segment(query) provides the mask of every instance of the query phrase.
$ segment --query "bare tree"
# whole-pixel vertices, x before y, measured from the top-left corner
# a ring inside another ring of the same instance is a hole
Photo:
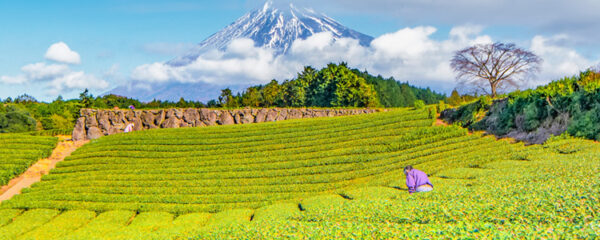
[[[509,85],[515,87],[519,87],[529,77],[539,71],[540,66],[542,59],[533,53],[517,47],[515,44],[495,43],[491,44],[479,44],[456,52],[451,62],[451,66],[457,74],[457,79],[462,84],[469,85],[485,91],[489,85],[491,97],[496,97],[498,89]]]

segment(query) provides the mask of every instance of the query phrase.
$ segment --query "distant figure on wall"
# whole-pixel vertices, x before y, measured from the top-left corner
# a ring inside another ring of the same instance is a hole
[[[127,125],[124,130],[125,133],[128,133],[133,131],[134,125],[135,124],[131,123]]]
[[[404,168],[404,172],[406,176],[406,183],[410,194],[417,192],[428,192],[433,190],[433,185],[429,180],[427,174],[419,170],[415,169],[411,166],[409,165]]]

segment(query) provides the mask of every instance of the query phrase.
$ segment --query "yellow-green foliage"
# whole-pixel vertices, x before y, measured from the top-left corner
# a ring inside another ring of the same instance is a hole
[[[59,140],[56,137],[34,136],[23,134],[0,134],[0,186],[6,185],[11,179],[21,174],[30,166],[38,160],[49,156]]]
[[[279,203],[270,205],[257,209],[254,214],[253,221],[272,221],[285,219],[289,219],[300,216],[300,212],[299,205],[295,203]]]
[[[90,143],[79,149],[61,163],[39,183],[2,205],[7,208],[35,208],[86,209],[100,212],[118,209],[144,212],[149,211],[165,211],[177,214],[193,212],[214,212],[236,208],[257,208],[284,200],[299,199],[337,190],[353,185],[356,179],[379,175],[403,167],[399,160],[412,147],[443,143],[467,134],[464,130],[457,128],[432,127],[433,120],[425,110],[400,109],[382,113],[334,118],[293,120],[285,122],[186,129],[162,129],[107,136]]]
[[[60,213],[60,211],[52,209],[34,209],[36,210],[27,211],[19,216],[15,217],[11,223],[0,228],[0,236],[5,239],[13,239],[38,227],[44,224]]]
[[[24,211],[17,209],[3,209],[1,210],[0,211],[0,227],[5,225],[9,223],[16,217]]]
[[[341,194],[348,198],[353,200],[360,199],[372,199],[391,198],[389,199],[395,198],[400,195],[399,189],[395,188],[379,186],[373,186],[369,187],[365,187],[345,191]]]
[[[222,227],[228,227],[232,225],[239,224],[249,223],[253,215],[254,211],[253,209],[232,209],[230,210],[226,210],[215,214],[210,218],[206,224],[206,227],[212,229]]]
[[[182,215],[176,218],[172,223],[160,228],[151,234],[150,239],[172,239],[183,238],[197,235],[201,231],[202,227],[207,223],[210,218],[212,214],[208,213],[193,213],[189,214]]]
[[[492,171],[488,169],[472,168],[451,168],[453,169],[449,169],[441,171],[437,176],[443,178],[467,179],[474,179],[478,177],[487,175]]]
[[[199,234],[196,239],[215,239],[219,236],[227,236],[231,238],[299,238],[319,239],[346,238],[362,239],[366,238],[389,239],[451,239],[462,238],[477,239],[497,238],[501,239],[530,238],[552,239],[563,238],[595,239],[600,237],[599,223],[600,197],[599,186],[600,154],[597,144],[595,149],[582,150],[571,154],[560,154],[539,146],[530,147],[525,150],[529,160],[502,160],[482,164],[470,179],[463,179],[460,173],[467,173],[468,169],[462,168],[453,173],[459,178],[446,178],[430,177],[435,186],[433,192],[408,195],[400,190],[368,187],[349,191],[343,194],[350,196],[368,195],[368,198],[356,198],[321,208],[317,211],[304,211],[292,221],[254,222],[249,226]]]
[[[69,223],[56,232],[57,239],[394,239],[600,239],[600,146],[595,142],[565,137],[554,137],[544,145],[526,146],[466,132],[458,127],[432,127],[425,111],[400,111],[365,116],[331,119],[296,121],[217,128],[150,131],[102,138],[79,151],[41,182],[20,196],[1,205],[5,208],[35,208],[41,206],[103,210],[128,209],[141,211],[105,211],[75,231],[76,223]],[[50,226],[58,226],[67,211],[56,217],[58,210],[35,209],[24,211],[0,210],[0,235],[8,239],[37,235]],[[408,194],[403,169],[407,164],[427,173],[434,186],[433,192]],[[217,212],[178,215],[196,209]],[[415,124],[424,116],[428,124]]]
[[[346,201],[344,198],[339,195],[335,194],[327,194],[329,195],[324,195],[312,197],[302,200],[299,206],[302,211],[319,211],[324,208],[329,208],[330,206],[342,204]]]
[[[135,212],[116,210],[118,211],[110,211],[99,214],[97,217],[81,228],[64,237],[64,239],[79,239],[83,240],[94,239],[103,239],[109,234],[120,231],[123,228],[132,220],[135,215]]]
[[[41,240],[46,239],[50,240],[59,238],[73,232],[75,230],[88,223],[92,219],[96,216],[95,212],[84,210],[72,210],[61,214],[45,224],[17,238],[22,239]]]
[[[118,230],[119,231],[112,232],[106,235],[106,238],[111,239],[150,239],[154,231],[167,226],[172,223],[173,219],[173,215],[169,213],[161,212],[144,212],[139,214],[133,219],[129,225]]]

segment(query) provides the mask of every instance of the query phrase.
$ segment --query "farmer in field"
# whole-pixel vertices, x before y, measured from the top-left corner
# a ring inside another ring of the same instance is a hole
[[[134,123],[131,123],[129,124],[125,127],[124,132],[127,133],[132,132],[134,127]]]
[[[411,166],[409,165],[404,168],[404,172],[406,176],[406,183],[410,194],[417,192],[428,192],[433,190],[433,186],[431,182],[429,180],[427,174],[419,170],[415,169]]]

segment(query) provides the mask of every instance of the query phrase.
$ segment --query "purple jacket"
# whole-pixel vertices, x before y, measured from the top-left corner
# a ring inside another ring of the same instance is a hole
[[[429,180],[427,174],[421,171],[416,169],[412,169],[406,176],[406,182],[409,192],[410,193],[414,193],[416,190],[416,188],[422,185],[428,184],[433,187],[433,185]]]

